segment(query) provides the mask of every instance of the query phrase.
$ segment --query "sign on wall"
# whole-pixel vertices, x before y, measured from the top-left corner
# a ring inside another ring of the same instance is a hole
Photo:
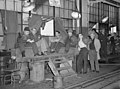
[[[61,0],[49,0],[50,7],[51,6],[60,7],[61,6],[60,1]]]
[[[41,28],[41,35],[46,36],[54,36],[54,20],[52,20],[47,22],[46,21],[44,29]]]

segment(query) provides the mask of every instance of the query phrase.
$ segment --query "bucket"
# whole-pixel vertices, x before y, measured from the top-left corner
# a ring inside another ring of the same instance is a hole
[[[34,82],[38,83],[44,80],[44,62],[35,62],[32,66],[32,70],[30,72],[30,80],[32,80]]]
[[[55,76],[53,80],[53,85],[55,89],[58,89],[62,87],[63,85],[62,81],[62,77],[60,76]]]

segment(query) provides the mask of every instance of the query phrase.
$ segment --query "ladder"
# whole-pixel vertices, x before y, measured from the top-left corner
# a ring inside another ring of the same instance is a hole
[[[64,79],[72,76],[76,76],[77,75],[73,69],[72,68],[72,63],[70,66],[70,62],[67,58],[63,57],[59,57],[57,58],[52,58],[54,59],[49,58],[49,60],[48,64],[50,67],[52,71],[55,76],[60,76]],[[71,61],[72,61],[72,60],[71,59]]]

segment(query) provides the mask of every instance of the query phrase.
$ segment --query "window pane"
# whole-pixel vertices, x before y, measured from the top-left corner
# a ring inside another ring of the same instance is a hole
[[[61,8],[65,7],[64,6],[64,1],[66,0],[61,0],[60,5],[61,3]]]
[[[37,14],[42,15],[43,13],[43,7],[42,6],[40,7],[39,8],[36,12]]]
[[[0,22],[0,35],[4,35],[3,34],[2,24]]]
[[[2,22],[1,11],[0,13],[0,22]]]
[[[68,13],[70,19],[71,17],[72,19],[71,13],[74,11],[70,10],[69,11],[69,15]]]
[[[68,9],[68,1],[65,0],[65,9]]]
[[[14,2],[10,0],[6,0],[6,6],[7,10],[14,10]]]
[[[18,32],[21,32],[22,31],[21,26],[22,25],[18,25]]]
[[[60,9],[60,17],[64,17],[64,13],[63,9]]]
[[[49,7],[49,16],[53,16],[53,7]]]
[[[72,26],[73,24],[73,20],[69,20],[69,27],[74,27]]]
[[[5,9],[5,7],[4,0],[2,0],[4,1],[0,0],[0,9]]]
[[[58,17],[59,17],[60,13],[59,15],[59,8],[55,8],[55,16]]]
[[[29,14],[25,13],[23,13],[23,24],[28,24],[28,22]]]
[[[48,6],[43,6],[43,15],[48,15]]]
[[[20,1],[16,1],[15,4],[15,11],[17,11],[21,12],[22,4],[22,2]]]
[[[49,5],[49,1],[47,0],[48,1],[44,0],[47,1],[43,4],[45,5]]]
[[[69,9],[72,9],[72,2],[70,0],[69,5]]]
[[[21,13],[18,13],[17,17],[18,15],[18,24],[21,24],[21,18],[22,20],[21,15]]]
[[[68,20],[65,20],[65,27],[68,27]]]
[[[4,46],[3,45],[3,37],[0,37],[0,49],[4,49],[6,47]]]
[[[23,25],[23,30],[24,32],[24,28],[29,26],[27,25]]]
[[[65,10],[65,18],[68,18],[68,10]]]

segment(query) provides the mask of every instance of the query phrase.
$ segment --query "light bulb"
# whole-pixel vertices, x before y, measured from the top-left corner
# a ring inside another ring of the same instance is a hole
[[[81,14],[77,12],[72,12],[71,15],[73,18],[78,19],[76,18],[81,18]]]

